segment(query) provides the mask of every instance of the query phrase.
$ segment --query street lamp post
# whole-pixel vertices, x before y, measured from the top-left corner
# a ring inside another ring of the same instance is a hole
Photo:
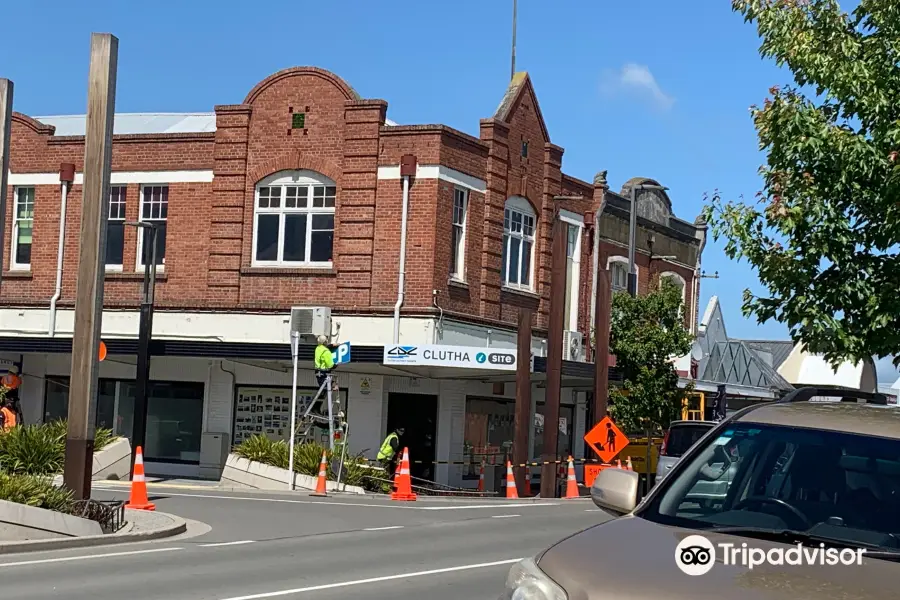
[[[144,231],[150,230],[150,264],[144,266],[144,274],[139,326],[136,374],[136,384],[132,436],[132,470],[134,464],[137,448],[145,446],[148,405],[148,398],[151,357],[150,353],[156,273],[159,223],[142,221],[143,222],[127,222],[126,225],[137,227],[143,236]],[[146,246],[142,246],[142,255],[145,250]]]
[[[631,199],[629,227],[629,245],[628,252],[629,268],[627,284],[628,293],[632,296],[637,296],[637,277],[635,260],[636,246],[637,214],[637,190],[657,190],[664,191],[668,189],[667,187],[653,184],[635,184],[631,186],[630,201]]]

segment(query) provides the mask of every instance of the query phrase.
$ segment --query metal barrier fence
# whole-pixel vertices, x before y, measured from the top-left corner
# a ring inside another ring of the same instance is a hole
[[[98,522],[104,534],[108,534],[117,532],[126,524],[125,515],[125,501],[99,501],[91,499],[75,501],[72,513],[73,515]]]

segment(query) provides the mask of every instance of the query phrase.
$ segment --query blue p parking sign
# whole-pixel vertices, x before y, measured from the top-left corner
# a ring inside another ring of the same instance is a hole
[[[343,364],[351,362],[351,346],[350,342],[343,342],[332,352],[334,364]]]

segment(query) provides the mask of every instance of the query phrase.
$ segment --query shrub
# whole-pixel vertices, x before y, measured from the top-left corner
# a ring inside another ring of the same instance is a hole
[[[55,486],[49,478],[45,477],[29,475],[11,475],[0,473],[0,499],[35,507],[67,513],[71,512],[73,504],[73,494],[68,490]]]
[[[0,433],[0,470],[13,474],[28,475],[52,475],[60,473],[64,467],[67,424],[63,419],[46,424],[26,425]],[[100,428],[95,433],[95,450],[100,450],[116,438],[111,430]]]

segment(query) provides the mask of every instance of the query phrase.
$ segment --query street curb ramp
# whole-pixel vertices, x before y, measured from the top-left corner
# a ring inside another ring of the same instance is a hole
[[[71,537],[41,540],[33,540],[13,542],[0,542],[0,555],[18,553],[58,550],[141,542],[157,540],[179,535],[187,531],[187,524],[184,519],[168,513],[155,512],[155,515],[169,518],[173,522],[165,527],[144,531],[127,531],[123,533],[118,533],[79,537]],[[130,522],[125,528],[131,527]]]

